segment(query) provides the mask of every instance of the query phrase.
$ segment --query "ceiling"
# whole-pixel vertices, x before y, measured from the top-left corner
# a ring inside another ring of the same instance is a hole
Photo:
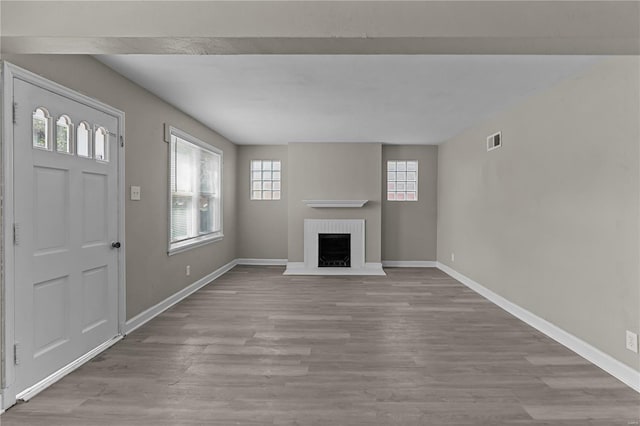
[[[198,55],[100,55],[95,58],[237,144],[284,144],[292,142],[378,142],[394,144],[438,144],[474,125],[538,92],[547,89],[560,81],[574,76],[604,57],[600,56],[474,55]]]

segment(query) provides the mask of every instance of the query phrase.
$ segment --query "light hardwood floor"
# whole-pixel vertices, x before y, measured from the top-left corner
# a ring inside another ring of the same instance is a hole
[[[166,312],[27,403],[16,405],[0,418],[1,425],[437,425],[628,425],[640,422],[640,395],[585,360],[488,302],[437,269],[386,269],[388,277],[284,277],[280,267],[238,267]]]

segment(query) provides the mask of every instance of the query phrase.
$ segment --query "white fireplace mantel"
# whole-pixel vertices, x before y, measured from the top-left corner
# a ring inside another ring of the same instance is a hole
[[[308,207],[317,208],[360,208],[364,206],[369,200],[302,200]]]

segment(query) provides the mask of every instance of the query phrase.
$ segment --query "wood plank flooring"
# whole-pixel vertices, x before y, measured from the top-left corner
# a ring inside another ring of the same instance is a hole
[[[437,269],[386,269],[388,277],[284,277],[280,267],[238,267],[166,312],[28,402],[17,405],[0,417],[0,424],[5,425],[363,425],[627,425],[640,423],[640,395],[585,360],[490,303]]]

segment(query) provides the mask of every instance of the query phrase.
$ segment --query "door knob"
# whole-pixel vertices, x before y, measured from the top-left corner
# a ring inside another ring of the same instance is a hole
[[[112,248],[119,248],[121,247],[121,243],[119,242],[112,242],[111,245]]]

